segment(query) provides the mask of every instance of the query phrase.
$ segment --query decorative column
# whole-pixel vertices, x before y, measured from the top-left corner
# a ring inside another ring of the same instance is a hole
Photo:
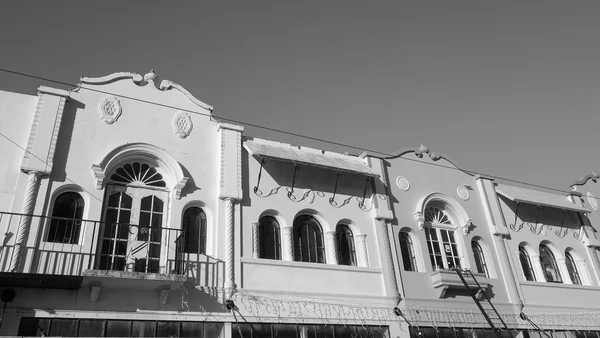
[[[225,271],[226,277],[225,284],[225,288],[231,290],[236,288],[234,272],[234,250],[235,246],[234,237],[234,206],[232,198],[226,198],[225,200],[226,226],[226,258]]]
[[[327,249],[327,256],[326,260],[327,264],[332,264],[336,265],[338,264],[336,236],[336,232],[334,231],[329,231],[325,233],[325,236],[327,244],[326,251]]]
[[[281,227],[282,239],[282,260],[287,261],[294,261],[293,231],[293,227]]]
[[[253,245],[253,258],[260,258],[260,240],[259,235],[260,237],[259,230],[259,222],[253,222],[251,223],[252,227]]]
[[[41,177],[41,173],[37,171],[28,171],[28,180],[26,188],[26,192],[21,213],[22,214],[17,232],[13,254],[10,266],[10,272],[21,272],[22,268],[23,259],[26,254],[26,248],[30,230],[32,218],[38,193],[39,185],[39,180]]]
[[[388,232],[389,221],[382,219],[376,219],[375,224],[377,235],[377,240],[381,255],[381,262],[383,271],[384,281],[387,296],[394,297],[397,304],[400,300],[400,296],[398,291],[398,287],[395,272],[392,253],[390,245],[391,245]]]
[[[359,267],[368,267],[369,265],[367,248],[366,241],[366,234],[360,234],[355,236],[356,243],[357,263]]]

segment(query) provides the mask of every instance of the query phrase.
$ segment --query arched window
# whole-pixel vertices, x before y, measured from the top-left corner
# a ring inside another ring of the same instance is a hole
[[[259,256],[261,258],[278,260],[282,258],[280,258],[280,229],[279,224],[275,218],[271,216],[265,216],[260,219],[259,224],[259,240],[260,242],[259,247],[260,249]]]
[[[189,207],[184,213],[182,224],[182,228],[185,239],[185,243],[183,252],[187,253],[202,254],[206,254],[206,216],[203,210],[198,207]]]
[[[425,230],[429,254],[433,270],[444,269],[453,269],[461,267],[460,256],[455,236],[455,231],[450,229],[457,227],[452,223],[450,215],[446,211],[443,205],[437,203],[426,206],[425,213],[425,223],[427,226]]]
[[[563,283],[562,281],[555,258],[553,254],[546,244],[540,244],[539,248],[540,256],[540,260],[543,272],[547,282]]]
[[[336,237],[337,251],[338,263],[342,265],[346,265],[357,266],[356,262],[355,247],[354,243],[353,234],[350,228],[346,225],[341,224],[336,227]]]
[[[52,217],[50,221],[50,225],[46,239],[47,242],[53,242],[71,244],[77,244],[79,239],[84,207],[84,200],[77,192],[66,192],[59,195],[54,202]]]
[[[474,239],[471,243],[473,253],[476,265],[477,272],[485,274],[485,276],[489,278],[489,273],[485,258],[485,256],[482,248],[479,242],[475,240]]]
[[[404,269],[406,271],[417,271],[417,268],[415,252],[412,240],[410,236],[407,232],[401,231],[399,234],[399,239]]]
[[[303,215],[296,218],[293,225],[294,233],[294,257],[295,261],[325,263],[324,247],[323,242],[323,237],[321,227],[317,220],[313,217],[308,215]]]
[[[582,285],[581,280],[574,260],[573,257],[569,251],[565,251],[566,262],[566,266],[571,280],[573,284]]]
[[[532,264],[531,263],[530,257],[527,251],[523,245],[519,246],[519,258],[523,273],[527,281],[535,281],[536,279]]]

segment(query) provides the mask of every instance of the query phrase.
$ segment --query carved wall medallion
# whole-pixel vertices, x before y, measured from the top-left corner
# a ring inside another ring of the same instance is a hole
[[[462,185],[457,188],[457,194],[461,199],[466,201],[467,200],[471,197],[470,196],[468,189],[464,186],[463,187]]]
[[[182,139],[184,139],[189,136],[193,128],[193,124],[190,115],[186,112],[178,111],[174,117],[172,122],[172,126],[175,133]]]
[[[396,180],[396,183],[399,188],[404,191],[408,191],[410,188],[410,184],[408,180],[404,177],[402,176],[398,176]]]
[[[590,192],[587,192],[587,198],[590,205],[594,211],[598,211],[599,209],[598,202],[594,195]]]
[[[122,112],[122,108],[120,102],[118,98],[114,96],[105,96],[101,101],[98,107],[99,113],[100,113],[100,117],[104,122],[108,124],[112,124],[117,121],[120,116]]]

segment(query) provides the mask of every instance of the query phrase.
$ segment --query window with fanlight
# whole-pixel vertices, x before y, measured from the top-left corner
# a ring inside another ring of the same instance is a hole
[[[532,263],[531,262],[530,256],[527,250],[524,245],[520,245],[519,248],[519,257],[520,263],[524,276],[527,281],[536,281],[536,278]]]
[[[478,240],[473,240],[471,243],[473,253],[477,272],[485,274],[486,277],[490,277],[488,268],[485,256],[483,249],[481,245]]]
[[[539,248],[540,256],[540,260],[543,272],[547,282],[562,283],[562,280],[555,257],[553,253],[548,246],[544,244],[540,244]]]
[[[349,226],[344,224],[339,224],[336,228],[336,237],[337,253],[338,263],[341,265],[349,265],[353,266],[357,265],[356,258],[354,241],[353,234]]]
[[[301,215],[295,219],[293,224],[294,240],[294,257],[295,261],[321,263],[325,263],[325,257],[322,228],[318,221],[312,215]]]
[[[280,229],[279,224],[275,217],[271,216],[262,216],[259,221],[259,234],[258,232],[259,240],[259,257],[266,259],[281,260],[280,250]]]
[[[447,211],[444,204],[439,203],[432,203],[425,208],[424,219],[425,217],[425,231],[429,254],[433,270],[454,269],[461,268],[460,253],[455,230],[457,228],[451,216]]]
[[[409,233],[405,231],[401,231],[399,234],[399,239],[402,257],[404,270],[407,271],[417,271],[417,266],[414,246],[413,241]]]
[[[50,242],[70,244],[77,244],[79,240],[83,215],[84,206],[85,204],[83,198],[77,192],[64,192],[55,198],[53,209],[52,216],[46,237],[46,242]]]
[[[575,261],[571,252],[566,250],[565,255],[565,261],[568,273],[573,284],[580,285],[582,284],[580,276]]]
[[[206,215],[202,209],[198,207],[190,207],[185,210],[183,218],[182,227],[185,243],[183,250],[184,253],[202,254],[206,254],[206,238],[207,226]]]

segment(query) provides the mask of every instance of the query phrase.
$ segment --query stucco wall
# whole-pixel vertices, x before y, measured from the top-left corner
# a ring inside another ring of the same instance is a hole
[[[296,174],[293,198],[287,195],[292,183],[294,171],[294,164],[268,160],[263,167],[259,189],[257,193],[252,190],[256,186],[261,162],[244,150],[243,157],[245,195],[242,201],[242,257],[251,258],[253,254],[252,241],[252,222],[258,222],[262,215],[275,215],[281,228],[293,226],[293,221],[297,216],[308,213],[314,215],[320,224],[324,233],[335,230],[338,223],[349,224],[356,242],[356,235],[366,235],[369,269],[357,267],[346,267],[337,269],[326,266],[332,263],[332,257],[328,254],[333,244],[324,239],[327,264],[291,262],[277,265],[264,264],[260,260],[242,261],[243,278],[242,283],[243,287],[291,291],[337,294],[357,294],[384,295],[378,244],[376,237],[371,201],[368,197],[362,210],[358,205],[363,196],[365,176],[344,173],[339,179],[335,198],[336,206],[330,203],[336,179],[336,172],[332,170],[302,165]],[[357,248],[356,255],[360,255]]]
[[[0,211],[10,211],[16,189],[17,179],[20,174],[20,167],[26,147],[32,120],[37,102],[37,97],[29,95],[0,91],[0,134],[0,175]]]
[[[505,284],[499,267],[498,254],[494,249],[492,236],[483,211],[481,198],[473,177],[457,168],[454,164],[443,157],[438,158],[432,154],[425,153],[419,158],[414,151],[407,151],[396,158],[385,159],[389,178],[389,189],[395,217],[393,221],[393,245],[395,245],[404,295],[410,304],[437,306],[449,306],[448,303],[463,303],[468,307],[473,306],[472,300],[466,294],[440,299],[440,291],[432,287],[431,274],[434,270],[431,264],[424,230],[419,229],[419,223],[415,218],[415,211],[424,212],[418,202],[432,194],[452,203],[464,212],[463,218],[453,214],[454,222],[461,223],[464,217],[472,221],[468,234],[464,234],[462,224],[456,224],[458,227],[455,234],[461,253],[461,264],[463,268],[469,268],[476,271],[471,244],[472,239],[478,239],[482,246],[490,274],[491,293],[494,304],[508,304],[508,299]],[[409,232],[413,241],[418,267],[418,272],[404,271],[398,235],[401,230]]]

